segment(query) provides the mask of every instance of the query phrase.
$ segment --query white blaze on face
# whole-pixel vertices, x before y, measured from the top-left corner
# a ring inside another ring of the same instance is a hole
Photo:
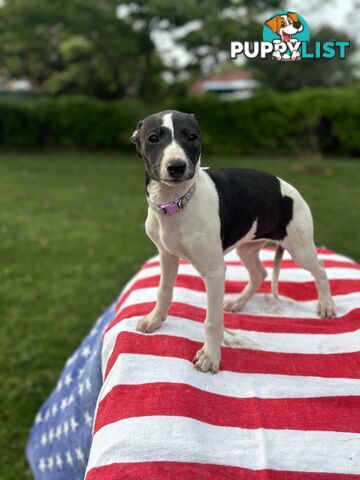
[[[168,161],[178,159],[182,159],[188,163],[186,154],[179,144],[176,142],[174,128],[173,117],[173,113],[168,113],[163,116],[162,122],[162,126],[170,130],[171,136],[171,141],[169,145],[164,149],[162,157],[161,162],[160,172],[161,178],[168,178],[167,169],[167,165]]]

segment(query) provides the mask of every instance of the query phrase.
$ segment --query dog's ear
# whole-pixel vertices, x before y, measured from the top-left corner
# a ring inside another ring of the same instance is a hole
[[[265,22],[265,25],[269,27],[274,33],[277,33],[278,31],[278,23],[279,15],[275,15],[277,16],[271,18]]]
[[[293,12],[289,12],[287,13],[288,17],[290,17],[293,22],[299,22],[298,16],[297,13]]]
[[[134,132],[132,133],[131,138],[131,142],[138,146],[140,141],[140,133],[141,127],[143,123],[143,121],[139,121],[141,122],[138,122],[137,126]]]

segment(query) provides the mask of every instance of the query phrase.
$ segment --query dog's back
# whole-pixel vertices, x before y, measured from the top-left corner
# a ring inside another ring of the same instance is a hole
[[[215,169],[210,168],[205,170],[215,184],[219,198],[219,210],[221,221],[221,236],[224,250],[232,246],[247,233],[256,220],[255,239],[282,240],[286,235],[286,227],[293,217],[293,199],[289,196],[283,194],[281,188],[281,181],[276,177],[268,173],[250,169],[237,168]]]

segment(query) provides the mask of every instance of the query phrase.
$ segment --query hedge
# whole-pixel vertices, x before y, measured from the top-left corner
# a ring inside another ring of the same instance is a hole
[[[105,102],[85,97],[42,98],[17,102],[0,99],[0,150],[44,149],[95,149],[129,151],[132,147],[129,142],[129,138],[138,120],[153,112],[169,108],[195,113],[201,125],[204,148],[207,153],[228,154],[297,154],[358,155],[360,151],[360,86],[356,85],[348,88],[316,89],[306,89],[292,93],[284,94],[272,91],[263,91],[246,100],[222,103],[213,97],[188,97],[170,102],[165,105],[149,105],[133,100],[121,100],[114,102]]]

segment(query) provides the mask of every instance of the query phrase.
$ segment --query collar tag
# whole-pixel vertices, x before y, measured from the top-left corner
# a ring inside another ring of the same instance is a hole
[[[190,200],[193,195],[195,191],[196,186],[194,183],[189,189],[183,197],[177,198],[172,202],[168,202],[158,205],[154,203],[147,197],[148,204],[153,210],[164,215],[172,215],[184,209]]]
[[[162,209],[165,215],[171,215],[181,210],[179,203],[179,199],[176,199],[172,202],[170,202],[162,204],[159,205],[159,208]]]

